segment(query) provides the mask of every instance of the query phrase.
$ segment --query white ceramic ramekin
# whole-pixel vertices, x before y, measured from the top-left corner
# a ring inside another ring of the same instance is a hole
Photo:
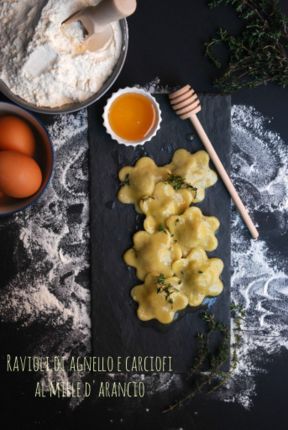
[[[125,87],[127,88],[121,89],[114,93],[112,95],[108,100],[104,109],[103,117],[104,125],[108,134],[110,135],[112,139],[117,141],[120,144],[127,146],[131,146],[135,147],[139,145],[143,145],[151,140],[157,133],[160,129],[160,127],[162,120],[161,110],[159,105],[155,98],[147,91],[144,90],[137,87]],[[120,96],[129,93],[134,93],[141,94],[147,97],[153,104],[156,110],[157,118],[155,125],[148,135],[146,136],[144,140],[134,141],[125,140],[121,137],[117,135],[111,127],[109,121],[109,114],[110,108],[114,101]]]

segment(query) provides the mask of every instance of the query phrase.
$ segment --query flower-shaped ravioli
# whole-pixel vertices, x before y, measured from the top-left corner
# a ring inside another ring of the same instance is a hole
[[[218,229],[220,224],[216,217],[208,217],[204,216],[199,208],[195,207],[190,207],[181,215],[173,216],[168,219],[166,223],[169,230],[175,241],[180,245],[184,257],[194,248],[198,246],[204,248],[205,251],[212,251],[216,249],[218,245],[218,242],[215,233]]]
[[[192,154],[184,149],[180,149],[175,152],[171,163],[166,166],[171,171],[174,176],[182,178],[184,182],[196,188],[197,190],[195,202],[203,201],[205,197],[205,189],[214,185],[217,181],[217,175],[209,166],[209,156],[207,152],[202,150]]]
[[[194,248],[187,257],[188,258],[181,259],[173,264],[173,269],[176,275],[182,282],[181,290],[187,297],[190,306],[195,307],[201,305],[205,297],[212,297],[217,296],[223,291],[223,284],[220,277],[224,267],[222,260],[215,258],[208,259],[208,258],[205,252],[202,248]]]
[[[153,194],[156,183],[166,179],[170,172],[167,167],[158,167],[152,159],[148,157],[143,157],[137,161],[134,167],[131,166],[127,166],[121,169],[119,173],[119,178],[122,184],[122,186],[118,194],[118,199],[123,203],[130,204],[134,204],[137,211],[140,212],[139,206],[138,204],[141,199],[151,196]]]
[[[141,210],[146,216],[144,227],[147,232],[151,234],[158,230],[165,230],[166,226],[166,221],[170,216],[183,213],[190,205],[193,201],[192,195],[188,190],[184,189],[177,191],[170,185],[168,183],[160,182],[156,186],[152,196],[140,201],[139,205]]]
[[[179,279],[175,277],[165,279],[163,275],[150,274],[145,277],[145,283],[137,286],[132,289],[131,294],[132,298],[138,303],[138,308],[137,313],[139,320],[146,321],[153,319],[157,319],[160,323],[168,324],[174,321],[175,313],[185,308],[188,304],[188,300],[185,294],[182,293],[179,284]]]
[[[173,275],[172,268],[172,263],[181,258],[182,254],[179,245],[175,244],[172,238],[168,232],[158,232],[152,235],[151,235],[144,231],[139,231],[133,237],[134,247],[128,250],[124,255],[124,259],[127,265],[137,268],[136,269],[138,279],[143,280],[148,273],[161,273],[166,277],[170,277]]]

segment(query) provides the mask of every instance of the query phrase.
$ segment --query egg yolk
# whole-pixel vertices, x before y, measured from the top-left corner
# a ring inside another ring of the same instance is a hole
[[[109,122],[112,129],[116,135],[130,142],[137,142],[146,138],[155,126],[157,119],[157,114],[156,109],[152,101],[147,96],[136,93],[129,93],[119,96],[112,104],[109,111]]]

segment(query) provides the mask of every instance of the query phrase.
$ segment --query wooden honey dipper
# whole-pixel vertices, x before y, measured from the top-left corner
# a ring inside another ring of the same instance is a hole
[[[249,214],[224,167],[215,150],[204,129],[197,116],[197,115],[201,110],[201,106],[200,101],[197,95],[190,85],[186,85],[180,89],[170,94],[169,96],[172,107],[182,120],[190,119],[197,133],[209,155],[219,175],[222,179],[232,199],[250,232],[254,240],[259,238],[259,234]]]

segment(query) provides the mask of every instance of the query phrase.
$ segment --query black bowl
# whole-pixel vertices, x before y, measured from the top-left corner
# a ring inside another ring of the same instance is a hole
[[[43,178],[41,186],[37,193],[30,197],[22,199],[6,198],[0,200],[0,216],[6,216],[22,210],[28,207],[37,201],[46,189],[52,175],[54,163],[54,153],[52,144],[48,134],[45,128],[38,120],[35,116],[23,109],[13,104],[0,102],[0,116],[7,115],[14,115],[22,119],[29,124],[33,131],[36,139],[36,151],[35,158],[41,169]]]

